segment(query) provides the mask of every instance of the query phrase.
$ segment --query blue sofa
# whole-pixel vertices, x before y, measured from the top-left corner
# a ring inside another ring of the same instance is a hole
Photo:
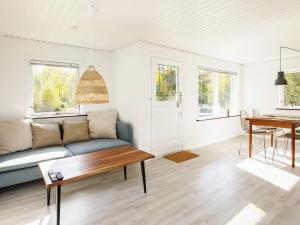
[[[12,153],[4,155],[0,155],[0,188],[31,181],[39,179],[42,177],[40,171],[38,167],[39,162],[73,156],[115,147],[127,145],[132,145],[132,129],[130,124],[119,121],[117,121],[116,130],[117,128],[117,139],[92,139],[87,141],[79,142],[74,143],[63,146],[53,146],[36,149],[30,149],[22,151]]]

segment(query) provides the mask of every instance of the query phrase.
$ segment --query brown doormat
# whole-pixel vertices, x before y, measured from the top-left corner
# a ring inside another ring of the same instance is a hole
[[[178,163],[179,163],[195,158],[199,156],[200,155],[187,151],[182,151],[174,153],[164,156],[164,158],[175,162]]]

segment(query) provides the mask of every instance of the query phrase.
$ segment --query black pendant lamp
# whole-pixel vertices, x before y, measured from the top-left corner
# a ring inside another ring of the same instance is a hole
[[[280,47],[280,71],[278,72],[277,79],[275,81],[275,85],[286,85],[288,84],[287,81],[284,76],[284,72],[283,72],[281,67],[282,63],[281,64],[282,60],[282,49],[288,49],[293,51],[300,52],[300,50],[295,49],[286,47]]]
[[[287,81],[284,76],[284,72],[283,71],[279,71],[277,77],[277,79],[275,81],[275,85],[287,85]]]
[[[278,72],[277,79],[275,81],[275,85],[287,85],[287,81],[284,76],[284,73],[281,68],[282,52],[282,48],[283,48],[285,47],[280,47],[280,71]]]

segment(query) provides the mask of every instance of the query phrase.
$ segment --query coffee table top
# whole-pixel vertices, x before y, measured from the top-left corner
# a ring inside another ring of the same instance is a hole
[[[42,162],[38,164],[43,176],[44,181],[47,188],[48,188],[69,183],[108,171],[125,166],[129,164],[143,161],[149,159],[154,158],[154,155],[134,148],[130,146],[120,146],[122,147],[113,148],[71,157]],[[48,170],[52,170],[56,172],[60,171],[64,177],[64,179],[60,181],[52,183],[48,175]]]

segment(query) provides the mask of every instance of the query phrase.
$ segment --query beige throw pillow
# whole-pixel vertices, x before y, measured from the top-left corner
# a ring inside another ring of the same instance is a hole
[[[32,136],[30,124],[31,121],[27,120],[24,120],[20,121],[6,121],[0,122],[0,155],[10,153],[17,151],[28,149],[32,147]]]
[[[60,131],[58,123],[52,124],[44,124],[32,123],[31,126],[32,130],[33,142],[33,146],[32,148],[34,149],[42,147],[57,145],[61,145],[62,143]]]
[[[89,127],[90,137],[93,138],[117,138],[116,130],[117,112],[113,111],[108,111],[110,112],[89,112],[87,118],[89,121]]]
[[[63,131],[64,129],[63,142],[65,143],[69,143],[83,141],[88,140],[90,139],[89,132],[88,121],[86,120],[84,121],[63,121]]]

